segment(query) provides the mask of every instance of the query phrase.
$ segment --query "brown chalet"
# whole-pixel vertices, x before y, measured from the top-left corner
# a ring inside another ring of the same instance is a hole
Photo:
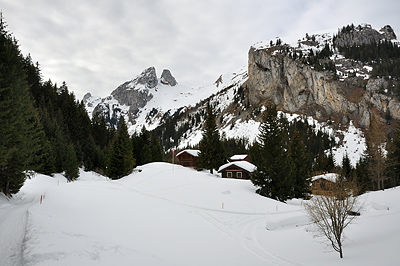
[[[187,167],[194,168],[196,169],[197,168],[198,160],[198,156],[200,152],[199,150],[186,149],[178,153],[176,156],[178,158],[180,166],[181,165]]]
[[[251,174],[256,168],[256,166],[246,161],[235,161],[222,165],[217,172],[222,174],[222,178],[227,178],[246,179],[250,179]]]
[[[336,183],[337,175],[338,174],[334,174],[330,173],[328,174],[324,174],[312,177],[312,181],[311,190],[312,194],[317,195],[326,195],[328,196],[332,194],[332,191],[334,183]]]

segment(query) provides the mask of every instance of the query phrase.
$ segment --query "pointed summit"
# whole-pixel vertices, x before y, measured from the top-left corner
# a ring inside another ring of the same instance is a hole
[[[148,88],[153,88],[157,86],[158,82],[158,81],[155,68],[154,67],[150,67],[146,69],[135,79],[137,84],[141,84],[146,86]]]
[[[169,69],[164,69],[161,76],[160,81],[161,83],[165,85],[169,85],[173,87],[173,86],[177,85],[177,81],[176,80],[172,75]]]

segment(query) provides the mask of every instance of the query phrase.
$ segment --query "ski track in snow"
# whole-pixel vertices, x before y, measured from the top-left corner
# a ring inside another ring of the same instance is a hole
[[[131,187],[128,187],[122,184],[117,184],[136,193],[163,200],[173,204],[189,208],[192,213],[195,213],[205,221],[219,230],[219,231],[235,241],[241,243],[241,246],[262,259],[269,265],[291,265],[302,266],[303,264],[293,261],[271,251],[261,245],[257,238],[257,230],[262,229],[266,229],[266,222],[269,216],[280,215],[290,213],[296,213],[299,211],[294,211],[274,213],[249,213],[208,208],[191,205],[172,200],[152,194],[139,191]],[[235,218],[240,222],[232,225],[229,225],[223,222],[223,218],[219,218],[215,213],[219,213],[219,216],[229,214],[239,216]],[[287,222],[282,225],[286,227],[291,226],[298,226],[298,219],[294,218],[295,219],[288,219],[292,221],[288,223]],[[178,186],[180,187],[195,185],[199,183],[194,183]],[[173,188],[156,190],[157,191],[171,190],[179,187],[174,187]],[[302,220],[300,223],[301,226],[308,224],[308,220],[305,224]],[[147,179],[135,184],[136,185],[149,180]],[[281,222],[277,222],[276,225],[280,224]],[[161,171],[156,174],[162,173]]]
[[[309,222],[304,213],[301,200],[296,199],[284,204],[256,195],[250,183],[243,180],[229,180],[177,166],[173,168],[166,163],[155,163],[137,168],[142,170],[120,180],[111,180],[88,173],[81,172],[82,180],[58,186],[57,178],[64,183],[66,179],[58,175],[54,179],[39,175],[23,187],[22,191],[9,201],[0,195],[0,265],[10,266],[27,265],[132,265],[161,265],[257,265],[337,265],[339,261],[338,255],[324,253],[324,247],[314,241],[309,233]],[[399,214],[396,203],[398,189],[385,191],[387,198],[364,197],[366,205],[360,221],[349,234],[351,240],[345,243],[346,260],[339,260],[346,265],[376,264],[385,253],[386,265],[395,265],[396,255],[393,251],[398,241],[395,222]],[[379,230],[370,232],[371,236],[363,233],[372,226]],[[39,203],[40,195],[46,196],[43,205]],[[375,227],[385,221],[385,227]],[[361,259],[358,254],[368,252]],[[392,228],[390,233],[384,228]],[[373,243],[380,243],[376,248]]]
[[[36,198],[32,197],[24,198],[16,197],[18,198],[13,198],[6,204],[0,206],[0,265],[14,266],[15,265],[22,265],[23,245],[25,234],[28,218],[28,211],[30,207],[37,203]]]

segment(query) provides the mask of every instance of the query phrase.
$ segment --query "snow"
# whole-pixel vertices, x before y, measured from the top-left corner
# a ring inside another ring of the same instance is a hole
[[[200,152],[200,150],[186,149],[182,151],[177,154],[176,156],[178,156],[184,152],[185,152],[195,157],[198,157]]]
[[[223,165],[218,169],[218,173],[226,168],[230,167],[232,165],[236,165],[238,167],[251,173],[251,172],[255,171],[256,167],[256,166],[249,162],[245,161],[237,161],[233,162],[230,162]]]
[[[96,106],[102,102],[102,101],[101,97],[95,96],[91,96],[87,98],[85,102],[85,107],[90,118],[91,117],[93,116],[93,112]]]
[[[81,177],[75,182],[67,183],[61,175],[51,177],[40,175],[26,181],[20,192],[10,200],[0,196],[0,265],[340,265],[398,265],[400,255],[397,251],[400,241],[400,231],[398,224],[400,217],[400,187],[366,194],[361,197],[364,207],[361,214],[346,232],[348,239],[344,243],[344,259],[340,259],[338,255],[312,235],[313,230],[303,210],[304,200],[294,199],[285,204],[257,195],[251,182],[247,180],[223,179],[217,176],[166,163],[152,163],[137,168],[133,174],[119,180],[113,181],[95,174],[81,171]]]
[[[323,174],[315,176],[312,177],[312,181],[314,181],[321,178],[334,182],[336,182],[337,178],[338,178],[338,174],[334,173],[325,173],[327,174]]]
[[[334,159],[336,165],[342,165],[343,156],[347,153],[352,166],[355,167],[357,163],[363,155],[367,147],[365,138],[364,134],[361,129],[355,127],[352,120],[349,122],[348,126],[338,130],[334,131],[334,129],[325,123],[321,123],[311,117],[302,116],[295,114],[291,114],[280,112],[278,112],[279,115],[283,115],[290,121],[298,120],[303,118],[306,118],[309,125],[314,125],[316,131],[321,130],[327,134],[331,136],[337,135],[335,138],[336,144],[340,140],[338,136],[339,135],[343,135],[343,140],[341,144],[333,148],[332,151]],[[327,153],[331,152],[328,149],[326,152]]]
[[[234,155],[230,157],[230,160],[234,160],[235,161],[239,160],[243,160],[249,155],[245,154],[240,154],[242,155]]]
[[[235,123],[233,127],[229,124],[220,131],[230,138],[247,138],[249,141],[249,143],[253,143],[257,136],[259,132],[259,127],[261,123],[250,119],[251,120],[244,120],[240,119],[235,122]]]
[[[343,144],[333,149],[334,160],[337,165],[342,165],[343,156],[347,153],[350,160],[351,166],[355,167],[357,162],[358,162],[364,153],[367,148],[365,138],[363,132],[359,129],[355,127],[351,120],[348,127],[346,130],[338,131],[344,135]]]

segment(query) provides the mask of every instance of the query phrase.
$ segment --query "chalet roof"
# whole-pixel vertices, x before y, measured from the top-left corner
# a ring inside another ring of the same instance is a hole
[[[319,176],[314,176],[312,177],[312,181],[314,181],[318,179],[325,179],[332,182],[336,182],[337,178],[338,178],[338,174],[334,173],[326,173],[328,174],[317,175]]]
[[[176,155],[177,157],[185,152],[195,157],[198,157],[200,153],[200,150],[199,150],[188,149],[184,150],[180,152]]]
[[[256,166],[251,163],[250,163],[246,161],[235,161],[223,165],[219,168],[218,172],[220,172],[229,167],[233,165],[246,171],[251,173],[255,171],[256,167]]]
[[[230,157],[230,160],[236,161],[240,160],[244,160],[248,155],[246,154],[242,154],[244,155],[232,155],[234,156]]]

